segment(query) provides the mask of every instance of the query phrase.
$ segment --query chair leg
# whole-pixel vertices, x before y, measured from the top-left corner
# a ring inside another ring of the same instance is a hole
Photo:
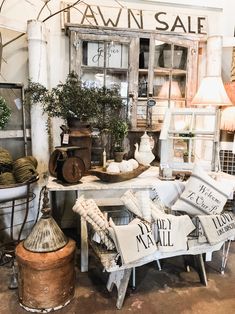
[[[117,297],[116,307],[119,309],[121,309],[126,293],[127,288],[131,273],[132,269],[130,268],[131,269],[127,269],[115,271],[110,273],[109,278],[107,284],[107,288],[109,292],[111,292],[115,283],[118,293],[118,299]]]

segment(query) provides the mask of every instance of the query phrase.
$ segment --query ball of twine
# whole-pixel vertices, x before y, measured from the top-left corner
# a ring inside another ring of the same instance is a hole
[[[16,184],[16,181],[14,177],[13,173],[9,172],[3,172],[5,173],[1,173],[0,176],[0,186],[3,185],[7,186],[9,185]]]
[[[9,150],[3,149],[5,148],[0,147],[0,166],[12,165],[13,161],[12,157],[8,151]]]
[[[26,157],[24,157],[17,159],[13,164],[13,173],[15,178],[18,183],[21,183],[26,182],[36,177],[38,174],[32,160]]]

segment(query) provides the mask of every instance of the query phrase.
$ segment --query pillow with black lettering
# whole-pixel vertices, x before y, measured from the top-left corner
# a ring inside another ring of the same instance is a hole
[[[196,164],[193,169],[192,173],[185,186],[185,190],[183,192],[174,204],[171,209],[175,211],[182,211],[192,216],[204,214],[210,215],[219,214],[221,213],[226,202],[231,192],[232,187],[228,185],[223,185],[219,182],[210,177],[200,166]]]

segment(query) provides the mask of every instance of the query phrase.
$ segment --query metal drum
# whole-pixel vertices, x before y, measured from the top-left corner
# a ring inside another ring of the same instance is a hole
[[[73,297],[75,288],[75,269],[74,260],[76,245],[75,241],[67,238],[57,224],[51,215],[51,211],[49,207],[48,189],[44,186],[44,192],[43,205],[41,210],[42,215],[38,222],[36,223],[28,237],[17,245],[15,254],[19,269],[18,274],[18,289],[20,305],[29,311],[35,312],[46,313],[59,309],[63,307],[70,302]]]
[[[16,258],[18,263],[19,271],[18,279],[19,299],[20,305],[28,311],[44,313],[62,308],[70,302],[74,295],[75,283],[74,254],[76,245],[74,241],[70,239],[68,243],[62,248],[56,251],[47,253],[39,253],[31,252],[25,249],[22,242],[16,247]]]

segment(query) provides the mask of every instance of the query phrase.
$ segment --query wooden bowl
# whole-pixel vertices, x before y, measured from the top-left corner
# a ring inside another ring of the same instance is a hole
[[[138,176],[142,173],[149,168],[149,166],[139,165],[140,166],[132,171],[131,171],[119,173],[112,173],[106,172],[102,167],[98,167],[89,170],[89,173],[96,176],[101,180],[105,182],[114,183],[123,181],[128,180],[134,178]]]

